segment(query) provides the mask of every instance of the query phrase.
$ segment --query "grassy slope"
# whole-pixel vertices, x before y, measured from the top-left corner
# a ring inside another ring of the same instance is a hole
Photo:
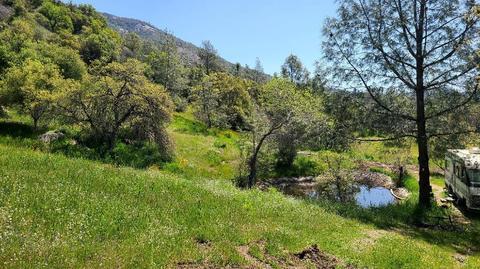
[[[235,134],[209,131],[191,121],[188,115],[178,115],[170,130],[177,140],[178,161],[166,168],[167,172],[154,169],[143,171],[126,168],[118,168],[108,165],[37,152],[10,144],[5,139],[0,145],[0,267],[144,267],[173,266],[179,262],[192,261],[196,262],[209,261],[217,266],[248,263],[238,254],[237,247],[262,240],[266,242],[268,252],[276,256],[299,251],[313,244],[318,244],[320,248],[349,262],[362,266],[382,268],[456,268],[462,265],[452,257],[457,251],[470,248],[473,243],[453,233],[413,231],[408,229],[380,230],[377,222],[355,217],[341,217],[328,207],[288,198],[276,192],[240,191],[225,180],[211,180],[206,178],[229,178],[234,172],[237,153],[232,148],[235,142]],[[470,256],[464,265],[468,268],[479,268],[480,256]],[[196,243],[197,239],[211,242],[211,248],[201,247]]]
[[[192,113],[178,113],[174,115],[174,119],[169,128],[169,132],[176,144],[177,161],[166,168],[173,172],[179,172],[190,178],[199,177],[208,177],[218,179],[231,179],[235,176],[237,168],[239,164],[239,155],[237,143],[239,139],[239,135],[231,131],[209,130],[201,123],[194,120]]]

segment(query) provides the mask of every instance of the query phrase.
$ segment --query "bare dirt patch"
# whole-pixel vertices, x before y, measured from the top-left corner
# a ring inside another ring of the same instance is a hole
[[[269,269],[273,267],[268,263],[265,261],[261,260],[258,258],[253,256],[250,252],[250,247],[248,246],[241,246],[237,248],[237,249],[241,256],[252,266],[247,268],[264,268]]]
[[[340,266],[343,268],[355,268],[354,266],[346,264],[334,256],[327,254],[319,249],[317,245],[314,245],[299,253],[293,255],[302,261],[306,261],[312,264],[319,269],[334,269]]]
[[[368,230],[365,232],[365,236],[361,238],[354,243],[358,252],[361,252],[370,247],[371,247],[376,244],[377,241],[387,235],[388,232],[383,230]]]
[[[278,268],[301,269],[313,268],[322,269],[347,268],[357,268],[348,264],[347,264],[340,259],[332,255],[326,253],[320,250],[317,245],[313,245],[298,253],[292,254],[287,254],[283,257],[275,257],[266,252],[264,240],[247,245],[237,247],[238,253],[243,257],[248,265],[240,266],[223,266],[221,268],[242,269],[263,269]],[[176,268],[185,269],[203,269],[220,268],[219,265],[214,265],[207,261],[204,262],[189,262],[177,264]]]

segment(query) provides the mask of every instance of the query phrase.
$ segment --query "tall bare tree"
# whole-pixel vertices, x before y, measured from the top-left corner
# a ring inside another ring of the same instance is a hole
[[[478,73],[479,19],[479,6],[474,0],[339,0],[338,17],[329,19],[324,27],[324,34],[329,38],[324,44],[326,58],[330,60],[337,76],[344,86],[355,89],[363,88],[375,102],[380,112],[405,122],[405,127],[387,140],[403,137],[414,137],[418,143],[420,190],[419,204],[423,206],[431,206],[431,193],[428,144],[429,138],[441,135],[448,135],[459,130],[443,130],[434,124],[437,120],[468,104],[477,94],[478,84],[476,77]],[[406,102],[393,101],[386,92],[396,92],[408,97]],[[451,99],[447,102],[437,102],[440,96]]]
[[[207,40],[202,42],[202,46],[200,50],[199,48],[198,54],[199,60],[200,58],[200,63],[203,68],[204,69],[206,74],[208,75],[212,72],[216,72],[221,70],[221,67],[219,61],[218,52],[210,41]]]
[[[309,77],[310,74],[301,61],[298,56],[291,54],[286,58],[284,63],[281,67],[281,71],[282,77],[283,77],[290,80],[291,82],[295,83],[299,86],[305,85],[308,83]]]

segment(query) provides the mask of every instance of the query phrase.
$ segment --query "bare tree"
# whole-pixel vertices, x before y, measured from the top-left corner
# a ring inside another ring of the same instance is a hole
[[[221,68],[219,62],[218,53],[217,51],[211,42],[207,40],[202,42],[202,48],[198,51],[198,55],[200,59],[201,64],[205,71],[208,76],[211,72],[215,72],[220,70]]]
[[[291,54],[286,58],[284,63],[281,67],[281,71],[282,77],[283,77],[290,80],[291,82],[295,83],[299,86],[305,85],[308,83],[309,79],[309,75],[310,75],[308,71],[303,65],[303,64],[298,57],[298,56]]]
[[[345,86],[356,89],[361,88],[365,89],[383,113],[405,122],[406,126],[391,138],[410,136],[416,139],[419,153],[420,205],[428,207],[431,203],[431,195],[428,141],[430,137],[450,134],[453,130],[440,130],[434,123],[436,119],[444,116],[468,104],[477,94],[478,85],[476,78],[478,71],[478,57],[476,53],[479,45],[478,16],[479,5],[472,0],[339,0],[338,18],[328,19],[323,33],[330,38],[324,44],[326,56],[335,67],[336,74]],[[408,97],[409,101],[400,104],[385,97],[384,91],[397,91]],[[441,94],[449,98],[449,104],[439,105],[436,98]]]

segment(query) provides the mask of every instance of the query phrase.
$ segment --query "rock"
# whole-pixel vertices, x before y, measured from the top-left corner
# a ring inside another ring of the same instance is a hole
[[[8,114],[4,107],[0,106],[0,118],[8,118]]]
[[[401,199],[405,199],[406,198],[410,195],[409,191],[405,188],[395,188],[397,189],[393,189],[394,194]]]
[[[49,144],[52,142],[57,141],[64,138],[65,136],[66,135],[61,132],[57,131],[50,131],[46,133],[39,136],[39,140],[43,142],[44,143]]]
[[[465,255],[458,253],[457,253],[453,255],[454,259],[458,261],[458,262],[462,264],[466,262],[467,258]]]
[[[12,16],[14,12],[12,8],[2,3],[0,3],[0,20],[6,20]]]
[[[456,200],[455,199],[451,197],[446,197],[448,198],[444,198],[440,199],[440,202],[445,203],[452,203]]]

